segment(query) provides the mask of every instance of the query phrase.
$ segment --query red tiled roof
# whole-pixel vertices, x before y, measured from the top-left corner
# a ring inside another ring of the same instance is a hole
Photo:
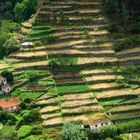
[[[11,86],[9,84],[5,84],[1,87],[4,89],[9,88]]]
[[[0,81],[6,79],[4,77],[0,76]]]
[[[104,118],[100,119],[94,120],[90,122],[90,125],[96,125],[108,122],[112,122],[110,120],[106,118]]]
[[[19,99],[14,99],[12,98],[8,101],[4,100],[0,101],[0,107],[4,109],[5,108],[13,106],[16,106],[20,104],[20,103]]]

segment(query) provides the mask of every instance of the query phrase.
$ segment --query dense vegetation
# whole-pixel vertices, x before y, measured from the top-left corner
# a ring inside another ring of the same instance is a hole
[[[19,48],[19,42],[14,38],[13,37],[16,33],[20,31],[21,26],[20,23],[25,20],[26,20],[36,11],[37,7],[37,1],[35,0],[4,0],[0,1],[0,58],[3,58],[3,56],[6,56],[13,52],[17,51]]]
[[[122,0],[102,0],[103,2],[104,8],[107,15],[110,19],[111,19],[112,23],[109,29],[113,34],[113,35],[116,40],[114,48],[117,51],[121,51],[121,50],[137,46],[140,42],[140,36],[139,38],[140,28],[140,1],[136,0],[126,0],[128,1]],[[122,39],[121,41],[119,40]]]

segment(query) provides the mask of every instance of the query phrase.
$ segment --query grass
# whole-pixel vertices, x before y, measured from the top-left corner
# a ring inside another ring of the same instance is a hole
[[[49,140],[49,139],[52,140],[62,140],[63,139],[62,136],[62,128],[60,127],[56,127],[58,128],[49,128],[44,130],[43,134],[45,137],[45,138]]]
[[[100,102],[101,105],[105,106],[109,106],[116,105],[123,101],[123,99],[115,99],[117,100],[112,100]]]
[[[111,116],[112,119],[117,121],[117,120],[126,118],[130,118],[131,120],[132,117],[136,117],[140,116],[140,112],[130,112],[126,113],[123,113],[115,114]]]
[[[31,135],[29,136],[22,140],[43,140],[42,136],[40,135]]]
[[[52,91],[54,91],[58,94],[70,93],[79,92],[89,91],[91,89],[86,85],[74,85],[72,86],[57,86],[56,88],[50,89],[50,93]]]
[[[25,138],[26,137],[30,135],[32,131],[32,126],[24,125],[22,125],[18,131],[18,135],[19,139]]]
[[[139,109],[139,106],[137,105],[126,105],[122,106],[118,106],[111,109],[110,111],[116,113],[114,112],[123,111],[130,111],[135,109]]]
[[[140,66],[136,66],[132,65],[130,68],[130,66],[124,67],[120,67],[120,68],[116,70],[118,74],[119,75],[123,76],[123,80],[117,80],[118,83],[125,83],[131,86],[135,87],[139,86],[140,78]]]
[[[128,121],[118,122],[115,124],[121,131],[125,132],[126,131],[130,131],[136,129],[140,129],[140,117],[139,119],[135,119]]]
[[[3,135],[7,135],[13,132],[15,132],[15,130],[14,126],[4,126],[0,131]]]
[[[22,89],[19,89],[15,90],[13,93],[12,91],[12,96],[17,96],[22,99],[24,100],[24,99],[28,98],[32,100],[34,100],[38,98],[40,96],[44,94],[44,92],[39,92],[29,91],[31,92],[27,91],[22,91]]]

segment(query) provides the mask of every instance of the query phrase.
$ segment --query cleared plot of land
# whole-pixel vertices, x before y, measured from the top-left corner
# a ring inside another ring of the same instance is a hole
[[[56,112],[60,110],[61,109],[57,106],[45,106],[47,107],[43,107],[40,111],[40,113],[45,113],[43,114],[48,113],[48,114],[51,113]]]
[[[139,105],[119,105],[121,106],[116,106],[110,110],[109,111],[113,114],[115,114],[119,112],[123,112],[136,111],[140,110]]]
[[[97,94],[97,98],[100,98],[98,99],[103,98],[110,98],[117,97],[121,96],[124,97],[128,95],[133,95],[136,93],[134,91],[128,88],[123,88],[119,89],[115,89],[106,91],[102,91],[102,93],[98,95]]]

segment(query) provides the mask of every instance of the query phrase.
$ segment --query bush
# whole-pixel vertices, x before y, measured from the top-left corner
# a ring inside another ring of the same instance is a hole
[[[7,70],[6,70],[2,72],[1,75],[2,76],[6,78],[9,83],[13,83],[14,82],[14,78],[13,73]]]
[[[24,73],[24,74],[27,79],[29,79],[30,82],[34,81],[35,80],[36,80],[39,74],[38,72],[32,71],[28,71]]]
[[[25,138],[31,135],[37,135],[42,134],[43,128],[41,125],[37,125],[31,126],[27,125],[23,125],[23,127],[22,125],[18,131],[18,136],[21,140],[21,138]]]
[[[22,117],[23,119],[22,124],[26,124],[31,123],[37,121],[41,119],[41,116],[39,112],[37,111],[39,110],[34,110],[36,109],[29,111],[30,112],[25,112],[25,113]]]
[[[0,29],[0,59],[4,57],[2,56],[5,56],[5,51],[3,47],[3,45],[6,41],[7,40],[12,36],[7,32],[5,31],[1,31]]]
[[[4,49],[6,55],[8,55],[19,50],[20,48],[20,43],[14,38],[10,38],[10,39],[6,41],[3,45],[3,49]]]
[[[80,129],[80,127],[72,124],[69,122],[65,122],[67,123],[64,123],[63,131],[62,135],[63,135],[64,140],[82,140],[82,135]]]
[[[18,2],[15,6],[14,10],[13,10],[15,14],[15,19],[19,22],[21,22],[28,19],[36,10],[37,8],[37,0],[24,0],[20,3]]]
[[[32,132],[32,127],[27,125],[23,125],[23,127],[22,125],[18,131],[18,135],[19,139],[25,138],[25,137],[29,136]]]
[[[0,131],[0,140],[19,140],[16,132],[13,128],[14,127],[8,126],[4,126]]]
[[[17,120],[16,116],[14,114],[5,112],[4,111],[0,111],[0,122],[4,123],[5,124],[13,125],[16,124]]]
[[[103,126],[105,127],[101,127],[99,130],[100,135],[102,139],[109,138],[107,137],[112,138],[113,138],[118,135],[118,130],[116,126]]]
[[[43,127],[41,125],[37,125],[35,126],[34,126],[32,130],[32,134],[37,135],[42,134],[43,130]]]

